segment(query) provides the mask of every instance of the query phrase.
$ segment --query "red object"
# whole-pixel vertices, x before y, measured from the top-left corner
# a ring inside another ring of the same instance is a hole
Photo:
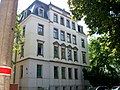
[[[6,75],[10,76],[11,72],[11,68],[6,66],[0,66],[0,75]]]
[[[10,84],[10,90],[18,90],[18,84]]]

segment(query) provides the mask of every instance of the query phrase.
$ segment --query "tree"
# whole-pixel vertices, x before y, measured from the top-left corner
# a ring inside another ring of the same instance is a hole
[[[22,34],[22,31],[20,27],[19,20],[21,16],[21,14],[20,14],[16,16],[16,20],[15,27],[14,39],[13,52],[17,51],[19,53],[21,52],[21,48],[20,50],[21,46],[21,45],[24,41]]]
[[[89,33],[90,36],[94,34],[98,34],[102,36],[97,39],[93,39],[90,44],[89,47],[89,54],[91,62],[90,62],[91,67],[90,70],[83,69],[85,78],[89,80],[93,85],[97,86],[98,84],[101,85],[110,85],[116,84],[119,78],[120,73],[118,72],[120,69],[120,47],[119,49],[120,43],[120,8],[119,10],[120,4],[120,0],[68,0],[68,5],[69,3],[70,10],[74,16],[72,17],[77,20],[81,20],[81,18],[84,18],[85,22],[90,30]],[[97,82],[97,85],[94,84]],[[114,83],[110,82],[113,81]],[[115,79],[116,81],[116,82],[114,81]],[[105,82],[102,82],[103,81]],[[108,82],[110,83],[107,83]]]
[[[20,52],[21,54],[21,45],[23,44],[24,40],[23,41],[22,31],[19,24],[19,20],[21,16],[21,14],[20,14],[16,16],[15,30],[14,38],[13,51],[13,59],[15,59],[11,61],[13,62],[11,63],[14,70],[13,78],[13,82],[15,85],[16,71],[16,66],[17,56]]]
[[[107,42],[111,42],[107,45],[112,49],[116,49],[116,54],[118,55],[116,55],[120,60],[120,47],[119,49],[120,43],[119,44],[120,40],[120,8],[119,10],[120,4],[120,0],[68,0],[68,5],[69,3],[70,10],[74,16],[73,15],[74,19],[75,19],[79,20],[84,17],[85,22],[88,26],[90,30],[89,33],[89,35],[96,34],[98,34],[106,36],[105,38],[102,38],[102,41]]]
[[[100,43],[101,38],[96,38],[98,39],[93,39],[90,41],[89,48],[89,54],[90,64],[91,68],[89,69],[83,69],[84,74],[84,78],[90,81],[90,83],[94,86],[98,86],[103,85],[112,86],[118,84],[120,82],[120,78],[118,77],[120,77],[119,73],[120,75],[119,69],[120,71],[120,67],[116,60],[115,55],[115,51],[110,51],[110,48],[105,45],[108,43]]]

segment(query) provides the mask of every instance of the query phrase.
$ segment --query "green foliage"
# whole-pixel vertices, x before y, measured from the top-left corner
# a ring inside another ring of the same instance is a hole
[[[20,50],[21,46],[20,48],[21,45],[24,41],[22,34],[22,31],[19,24],[19,19],[20,15],[19,14],[16,18],[15,30],[14,37],[14,42],[13,49],[14,53],[16,50],[19,54],[21,51],[20,52],[21,48]]]
[[[84,74],[84,78],[90,81],[90,83],[94,86],[104,85],[111,86],[118,84],[120,81],[120,67],[118,61],[119,63],[119,59],[117,58],[116,57],[116,50],[112,50],[111,52],[111,49],[106,45],[110,44],[106,42],[107,43],[102,43],[101,40],[101,38],[106,38],[103,36],[100,38],[95,39],[97,38],[95,38],[90,41],[89,48],[89,54],[90,64],[91,68],[89,69],[83,69]]]
[[[111,49],[115,49],[117,50],[117,54],[119,57],[120,59],[120,47],[119,49],[120,43],[119,44],[120,40],[120,8],[119,10],[120,4],[120,0],[68,0],[68,3],[71,11],[74,16],[74,18],[78,19],[79,21],[83,16],[85,21],[85,22],[88,26],[90,30],[89,33],[89,35],[96,34],[104,35],[106,36],[105,41],[103,37],[104,42],[108,41],[106,42],[112,42],[108,44]]]
[[[94,34],[98,34],[102,36],[100,38],[94,39],[90,41],[89,50],[90,66],[91,66],[90,70],[83,69],[84,73],[85,71],[84,75],[86,79],[90,81],[93,85],[97,86],[98,85],[108,85],[110,86],[120,82],[120,60],[120,8],[119,10],[120,4],[120,0],[68,0],[68,3],[71,11],[73,15],[74,19],[80,20],[84,17],[85,22],[90,30],[89,33],[90,36]]]

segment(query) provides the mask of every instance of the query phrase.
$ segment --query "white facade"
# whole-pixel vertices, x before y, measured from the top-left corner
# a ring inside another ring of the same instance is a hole
[[[19,89],[22,90],[83,90],[84,86],[84,83],[82,69],[84,67],[88,67],[89,65],[88,56],[87,37],[85,34],[78,31],[78,26],[76,22],[72,20],[70,15],[65,11],[60,9],[57,7],[51,4],[48,5],[49,9],[47,10],[49,11],[45,11],[43,2],[42,4],[43,14],[44,17],[45,13],[45,12],[48,12],[47,13],[48,19],[42,17],[38,15],[31,13],[23,20],[22,20],[20,24],[22,30],[25,26],[24,46],[24,49],[23,56],[18,55],[16,67],[17,67],[16,71],[16,83],[19,84]],[[38,26],[39,24],[43,26],[43,35],[39,35],[38,32]],[[41,65],[41,74],[40,72],[41,77],[37,77],[37,65]],[[54,39],[54,28],[58,29],[58,39]],[[68,49],[69,47],[72,52],[72,56],[71,60],[68,60]],[[65,49],[65,57],[66,58],[62,59],[61,50],[63,46]],[[54,54],[54,46],[57,46],[58,53],[58,57],[57,58]],[[71,43],[66,42],[68,39],[67,34],[68,32],[71,36]],[[61,31],[63,31],[64,32],[65,40],[61,41]],[[60,25],[60,17],[64,17],[64,25]],[[58,23],[54,22],[54,14],[58,16]],[[69,20],[70,24],[70,28],[66,27],[66,19]],[[78,52],[77,53],[77,61],[74,60],[74,51]],[[39,50],[38,49],[38,42],[42,45],[40,49],[40,55],[38,55]],[[76,44],[73,44],[73,35],[76,36]],[[72,29],[72,22],[75,22],[75,30]],[[59,74],[55,76],[55,67],[57,68],[56,71]],[[67,75],[71,73],[67,70],[70,68],[71,70],[72,75]],[[85,47],[82,47],[82,39],[84,42]],[[83,61],[83,53],[85,56],[85,61]],[[65,73],[64,80],[62,77],[63,73]],[[62,71],[62,67],[64,67],[66,71]],[[37,2],[42,3],[38,1],[35,1],[33,7]],[[54,77],[58,76],[57,77],[57,78]],[[38,7],[37,10],[39,9]],[[21,68],[22,65],[22,70]],[[75,74],[76,71],[76,76]]]

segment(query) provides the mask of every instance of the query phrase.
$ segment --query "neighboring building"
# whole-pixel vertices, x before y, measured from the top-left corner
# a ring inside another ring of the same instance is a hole
[[[57,7],[52,4],[47,5],[37,0],[35,0],[24,12],[23,10],[20,22],[20,25],[23,30],[24,43],[21,46],[21,53],[17,56],[16,73],[16,79],[15,77],[16,83],[20,84],[19,85],[19,90],[83,90],[85,84],[83,78],[82,68],[84,67],[88,67],[89,65],[88,56],[87,37],[84,33],[83,31],[83,27],[77,24],[77,22],[73,21],[71,18],[70,13],[69,13],[64,10]]]

